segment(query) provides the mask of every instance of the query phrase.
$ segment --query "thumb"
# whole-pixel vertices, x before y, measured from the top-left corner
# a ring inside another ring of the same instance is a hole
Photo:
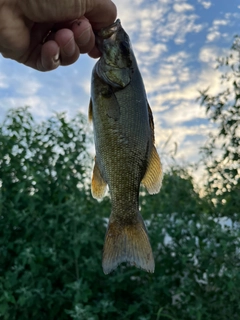
[[[21,0],[21,8],[25,16],[32,21],[37,22],[50,22],[54,23],[68,21],[77,19],[83,16],[87,17],[94,28],[100,28],[105,27],[114,22],[116,18],[116,7],[111,0],[50,0],[33,1],[25,0]]]

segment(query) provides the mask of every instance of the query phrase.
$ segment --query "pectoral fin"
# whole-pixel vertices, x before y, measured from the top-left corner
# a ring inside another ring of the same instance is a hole
[[[115,93],[113,93],[112,96],[112,101],[114,101],[110,104],[109,104],[107,112],[108,117],[109,117],[116,121],[119,120],[120,114],[120,106],[116,97]]]
[[[91,190],[93,198],[98,199],[102,199],[105,194],[107,188],[107,184],[103,178],[101,174],[98,166],[96,162],[95,161],[92,178]]]
[[[142,181],[142,183],[146,188],[150,194],[154,194],[159,192],[162,184],[162,181],[163,175],[161,162],[155,146],[153,146],[152,151],[149,158],[147,170]]]

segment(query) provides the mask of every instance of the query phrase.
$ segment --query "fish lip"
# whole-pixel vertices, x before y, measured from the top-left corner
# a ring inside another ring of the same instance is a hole
[[[102,38],[102,39],[106,39],[110,38],[122,28],[120,19],[117,19],[114,23],[109,26],[103,28],[102,27],[100,31],[96,32],[95,31],[95,35]]]

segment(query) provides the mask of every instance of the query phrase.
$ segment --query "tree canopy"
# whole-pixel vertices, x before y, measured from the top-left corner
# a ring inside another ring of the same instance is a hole
[[[209,88],[202,90],[200,98],[201,104],[205,106],[209,119],[215,122],[217,126],[216,134],[210,134],[209,138],[206,144],[203,148],[204,160],[205,166],[208,172],[208,187],[212,192],[212,196],[216,202],[219,208],[219,212],[223,214],[230,213],[235,220],[236,208],[240,208],[240,129],[240,36],[234,38],[233,44],[228,55],[218,59],[218,67],[221,71],[222,84],[224,89],[214,96],[209,94]]]

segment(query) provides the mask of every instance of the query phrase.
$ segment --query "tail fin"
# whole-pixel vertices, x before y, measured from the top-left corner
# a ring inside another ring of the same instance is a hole
[[[139,212],[137,218],[132,224],[123,226],[119,224],[116,220],[110,218],[108,229],[106,234],[104,247],[103,252],[103,257],[102,264],[104,273],[107,274],[113,271],[117,266],[123,262],[129,262],[130,264],[149,272],[153,273],[155,267],[153,255],[151,247],[143,220]]]

